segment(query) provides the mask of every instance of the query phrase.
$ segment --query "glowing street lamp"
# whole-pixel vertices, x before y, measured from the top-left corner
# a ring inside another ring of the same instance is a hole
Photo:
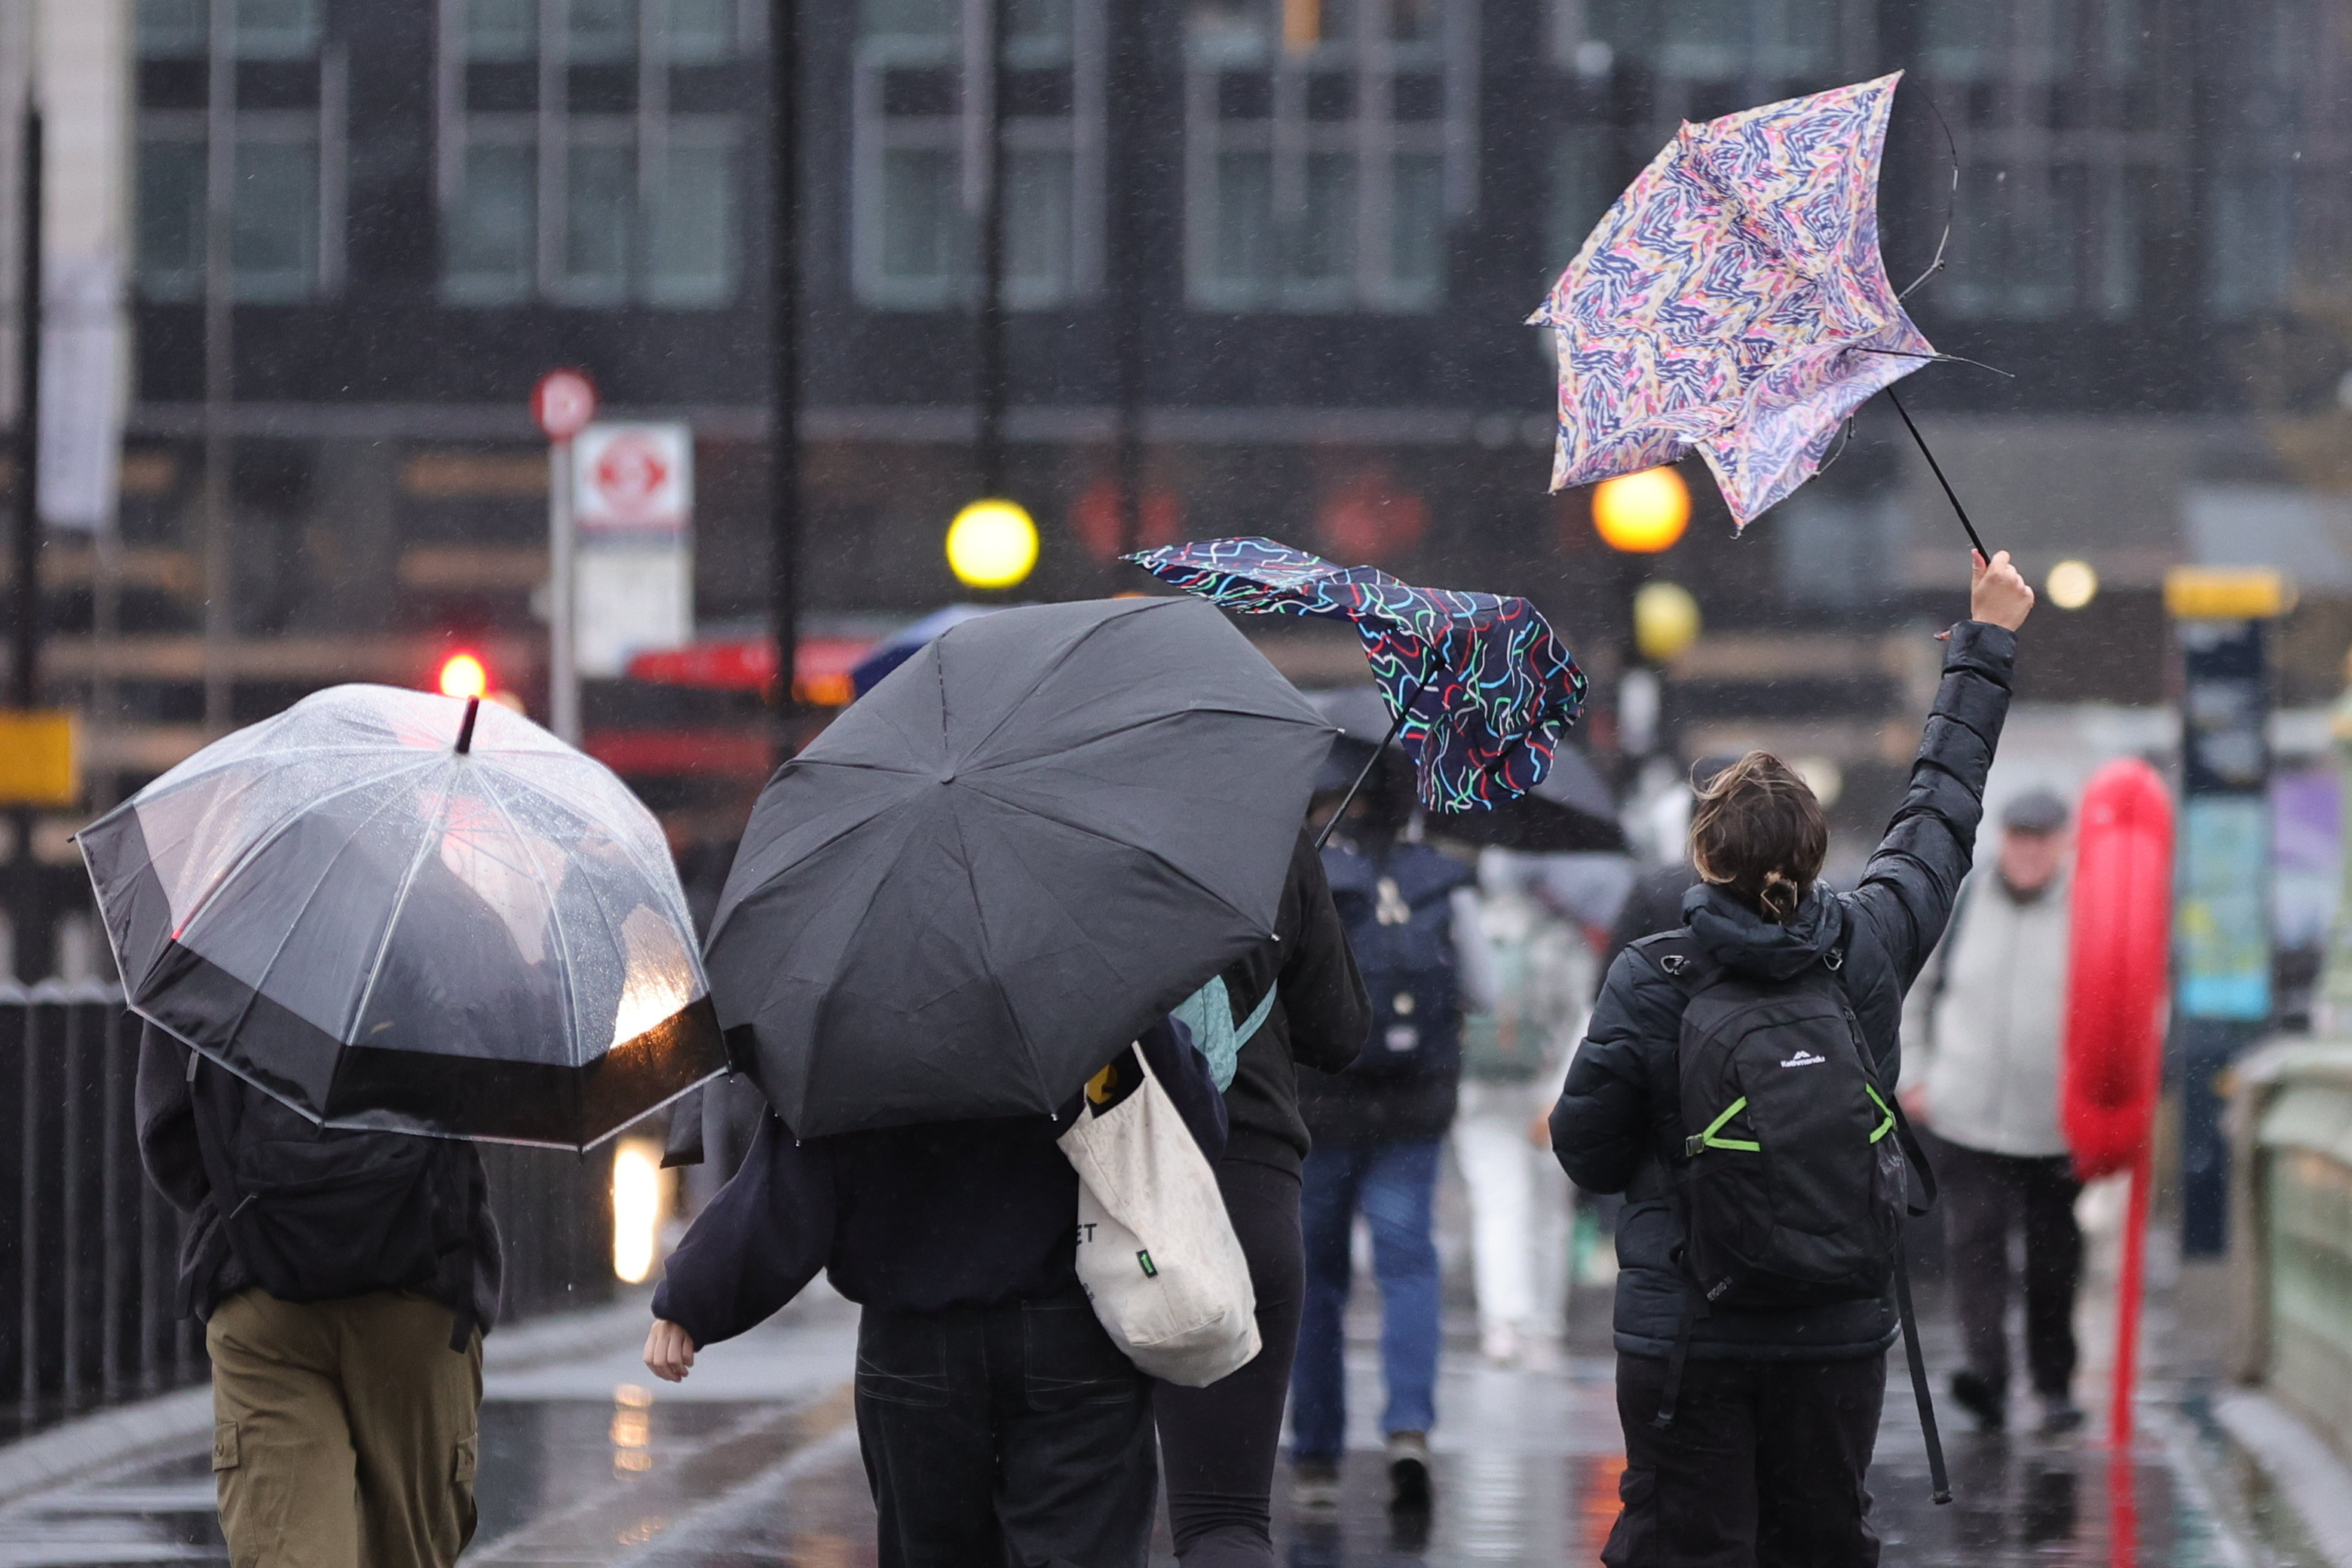
[[[1670,548],[1683,536],[1691,510],[1688,490],[1677,470],[1670,467],[1660,467],[1604,480],[1592,491],[1591,509],[1596,530],[1612,549],[1629,553],[1655,553]]]
[[[1039,550],[1038,534],[1031,515],[1016,502],[998,497],[971,501],[957,514],[947,533],[945,548],[950,567],[961,583],[976,589],[1006,589],[1024,581],[1035,565]]]
[[[2048,596],[2053,605],[2061,609],[2071,611],[2085,607],[2095,597],[2100,584],[2094,568],[2086,562],[2077,559],[2058,562],[2049,572],[2045,584]]]
[[[1666,581],[1654,581],[1644,584],[1634,595],[1633,610],[1636,649],[1643,659],[1665,664],[1678,657],[1696,640],[1701,629],[1701,610],[1692,595],[1679,584]]]
[[[455,698],[480,698],[488,695],[488,673],[482,661],[471,653],[461,652],[450,656],[441,666],[437,679],[437,689],[443,695]]]

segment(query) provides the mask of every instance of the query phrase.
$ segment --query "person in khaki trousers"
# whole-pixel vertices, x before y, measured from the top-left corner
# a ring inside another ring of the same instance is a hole
[[[221,1523],[234,1568],[450,1568],[474,1532],[482,1334],[498,1314],[502,1261],[479,1157],[470,1144],[384,1133],[325,1133],[151,1026],[142,1037],[135,1110],[142,1163],[158,1189],[190,1219],[180,1258],[182,1306],[205,1321],[215,1408],[213,1455]],[[314,1255],[305,1256],[299,1217],[258,1230],[239,1209],[289,1144],[313,1163],[340,1161],[375,1184],[352,1186],[349,1208],[324,1220],[351,1235],[319,1234]],[[222,1188],[244,1189],[236,1204],[217,1201]]]

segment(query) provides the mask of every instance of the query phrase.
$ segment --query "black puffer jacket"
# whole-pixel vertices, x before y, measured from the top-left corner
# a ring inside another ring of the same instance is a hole
[[[1685,896],[1685,921],[1709,954],[1732,971],[1780,979],[1802,970],[1832,946],[1845,949],[1841,975],[1885,1083],[1899,1075],[1901,1000],[1939,939],[1972,855],[1983,787],[2009,703],[2015,634],[1987,623],[1963,622],[1952,631],[1943,678],[1903,803],[1854,891],[1832,895],[1817,888],[1793,921],[1774,926],[1725,893],[1701,886]],[[1570,1177],[1587,1191],[1627,1194],[1617,1234],[1616,1348],[1622,1353],[1664,1357],[1671,1350],[1683,1317],[1687,1280],[1674,1260],[1684,1237],[1672,1194],[1684,1163],[1676,1058],[1685,996],[1640,951],[1627,950],[1613,962],[1550,1123],[1554,1150]],[[1851,1360],[1881,1353],[1899,1327],[1891,1297],[1780,1312],[1716,1313],[1696,1323],[1690,1354],[1713,1360]]]

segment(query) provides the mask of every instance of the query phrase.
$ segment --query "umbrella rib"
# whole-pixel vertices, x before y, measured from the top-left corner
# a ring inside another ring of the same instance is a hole
[[[560,954],[559,968],[564,982],[562,989],[565,1019],[570,1037],[566,1046],[581,1040],[580,1025],[572,992],[569,945],[554,889],[548,885],[536,856],[524,856],[533,878],[545,896],[549,920],[554,925],[556,952]],[[518,823],[491,777],[483,777],[484,791],[520,843],[526,837],[525,830]]]
[[[543,788],[525,773],[511,768],[495,765],[491,770],[603,833],[656,891],[665,893],[677,883],[675,863],[656,866],[647,862],[631,836],[620,830],[620,826]],[[684,906],[681,894],[670,912],[691,929],[690,912]],[[648,825],[658,833],[660,825],[648,815]],[[512,826],[513,820],[501,801],[501,810]]]
[[[1091,625],[1055,655],[1052,660],[1035,673],[1025,690],[1005,709],[995,722],[966,750],[966,756],[978,753],[1037,696],[1039,689],[1081,649],[1117,617],[1107,616]],[[946,724],[948,710],[944,655],[936,662],[940,688],[943,751],[947,745]],[[1145,613],[1162,605],[1185,603],[1185,600],[1172,598],[1154,601],[1129,614]],[[946,633],[933,646],[944,643]]]
[[[1095,731],[1059,751],[1035,752],[998,762],[977,763],[970,772],[978,774],[1032,763],[1051,756],[1066,756],[1106,741],[1150,727],[1203,715],[1215,715],[1329,730],[1335,734],[1342,732],[1319,718],[1297,718],[1236,707],[1196,705],[1137,719]]]
[[[370,963],[364,984],[355,1000],[352,1017],[341,1033],[354,1044],[377,984],[408,897],[425,856],[446,820],[453,791],[443,791],[434,816],[418,835],[417,844],[396,892],[393,907]]]
[[[961,861],[972,900],[975,929],[982,944],[983,967],[992,990],[1011,1024],[1027,1058],[1032,1089],[1043,1090],[1045,1075],[1035,1047],[1022,1018],[1005,991],[995,964],[985,913],[972,866],[961,811],[951,802],[949,815],[954,827]],[[999,799],[1001,804],[1013,805],[991,794],[990,799]]]
[[[903,809],[908,804],[904,798],[886,803],[802,852],[793,859],[760,877],[757,887],[763,888],[793,867],[881,819],[886,814]],[[754,892],[749,891],[732,906],[726,902],[726,887],[721,887],[721,907],[714,916],[711,929],[701,945],[705,954],[711,951],[740,909],[750,902]],[[726,886],[733,885],[734,868],[731,864]],[[743,857],[739,845],[736,865],[742,864]]]

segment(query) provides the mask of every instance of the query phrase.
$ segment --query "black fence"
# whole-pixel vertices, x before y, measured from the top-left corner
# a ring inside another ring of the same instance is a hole
[[[175,1298],[181,1217],[146,1181],[136,1148],[133,1096],[140,1024],[111,986],[45,983],[28,989],[0,981],[0,1088],[15,1091],[15,1113],[0,1108],[0,1132],[14,1132],[15,1157],[0,1151],[0,1432],[21,1432],[79,1411],[203,1380],[207,1370],[200,1325],[180,1317]],[[507,1259],[506,1319],[612,1300],[610,1153],[586,1155],[488,1146],[483,1149]]]

